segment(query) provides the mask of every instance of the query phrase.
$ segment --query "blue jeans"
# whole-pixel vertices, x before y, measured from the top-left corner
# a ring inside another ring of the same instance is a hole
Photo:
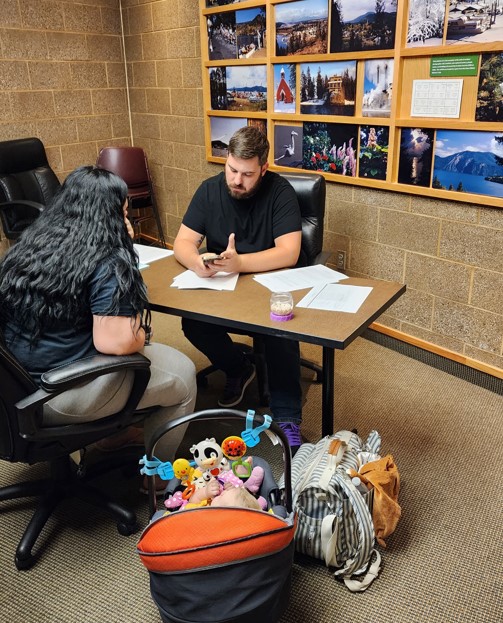
[[[270,396],[270,407],[274,421],[289,421],[300,423],[302,416],[302,393],[300,381],[300,351],[298,342],[280,337],[261,335],[264,346]],[[183,332],[189,341],[208,358],[213,365],[231,377],[238,377],[243,373],[246,359],[242,350],[234,343],[229,335],[229,331],[240,334],[246,334],[245,332],[214,324],[183,318],[182,323]]]

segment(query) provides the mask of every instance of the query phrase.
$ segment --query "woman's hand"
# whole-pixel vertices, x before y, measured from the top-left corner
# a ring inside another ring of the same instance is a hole
[[[126,217],[125,215],[124,220],[126,227],[128,233],[131,238],[134,239],[135,235],[133,227],[127,216]]]

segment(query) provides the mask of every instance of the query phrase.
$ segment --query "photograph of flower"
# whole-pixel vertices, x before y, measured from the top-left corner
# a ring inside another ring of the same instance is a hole
[[[503,198],[503,133],[470,131],[437,130],[435,146],[434,166],[432,188],[487,195]]]
[[[356,61],[341,61],[339,62],[303,63],[300,67],[300,112],[304,114],[327,115],[338,115],[353,116],[355,109],[356,79]]]
[[[467,43],[477,43],[500,42],[503,38],[503,0],[493,0],[482,2],[451,2],[449,9],[446,38],[445,42],[447,45]]]
[[[274,163],[278,165],[291,167],[302,168],[303,162],[302,154],[303,152],[303,125],[282,125],[276,124],[274,127]]]
[[[266,16],[265,7],[252,8],[252,9],[236,11],[236,38],[237,42],[238,58],[258,58],[266,56]]]
[[[492,53],[482,54],[478,88],[476,111],[475,120],[491,122],[503,121],[503,52]]]
[[[275,5],[276,35],[276,56],[314,54],[323,54],[327,52],[328,25],[328,0],[302,0]]]
[[[228,12],[208,15],[206,20],[208,37],[209,60],[237,59],[236,30],[236,26],[235,11]]]
[[[213,156],[226,158],[228,154],[228,145],[231,137],[239,128],[248,126],[247,118],[214,117],[210,117],[211,152]]]
[[[358,138],[358,126],[332,123],[307,122],[303,123],[303,169],[328,172],[352,177],[356,176],[357,163],[355,150]]]
[[[434,130],[430,129],[408,128],[402,128],[401,132],[399,161],[398,180],[399,183],[426,187],[430,186],[431,171],[432,163],[432,151],[434,135]]]
[[[362,115],[366,117],[389,117],[391,110],[392,86],[394,61],[391,59],[375,59],[364,61],[364,89],[362,105]]]
[[[445,0],[410,0],[409,6],[408,25],[406,47],[431,46],[442,45],[446,4]]]
[[[360,139],[358,177],[384,180],[386,179],[389,143],[389,128],[385,126],[384,127],[360,126]]]
[[[395,40],[397,0],[331,0],[330,52],[334,53],[346,51],[356,51],[382,49],[393,49]]]
[[[274,112],[287,113],[295,113],[296,91],[296,64],[285,64],[283,65],[273,65],[274,85]]]

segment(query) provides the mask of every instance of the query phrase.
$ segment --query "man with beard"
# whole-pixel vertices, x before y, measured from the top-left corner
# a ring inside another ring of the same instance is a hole
[[[269,144],[266,136],[257,127],[242,127],[231,136],[224,172],[204,181],[192,198],[174,243],[174,253],[178,261],[201,277],[211,277],[218,271],[245,273],[254,273],[296,266],[299,260],[301,245],[301,215],[296,195],[290,183],[277,174],[267,171]],[[285,432],[294,451],[301,443],[300,429],[302,396],[300,382],[300,356],[298,342],[273,336],[264,337],[272,416]],[[255,376],[255,370],[242,351],[230,338],[228,327],[182,318],[182,328],[185,335],[194,346],[206,355],[213,365],[225,372],[227,379],[223,394],[217,403],[222,407],[234,407],[242,401],[245,390]],[[206,238],[207,253],[200,254],[199,249]],[[204,260],[215,254],[220,258],[209,262]]]

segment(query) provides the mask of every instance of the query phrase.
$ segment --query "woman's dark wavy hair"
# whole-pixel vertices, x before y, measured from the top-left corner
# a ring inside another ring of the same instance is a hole
[[[104,282],[114,273],[119,285],[107,315],[117,315],[120,299],[125,293],[134,310],[134,317],[138,314],[149,324],[150,316],[145,285],[138,269],[138,259],[124,222],[123,206],[127,198],[127,186],[121,178],[109,171],[91,166],[83,166],[70,173],[47,207],[32,225],[25,230],[18,241],[7,253],[0,263],[0,322],[2,326],[14,315],[17,321],[36,341],[48,327],[54,327],[61,321],[73,323],[77,326],[86,326],[90,320],[90,311],[86,303],[86,287],[96,268],[101,265],[108,266],[102,278]]]

